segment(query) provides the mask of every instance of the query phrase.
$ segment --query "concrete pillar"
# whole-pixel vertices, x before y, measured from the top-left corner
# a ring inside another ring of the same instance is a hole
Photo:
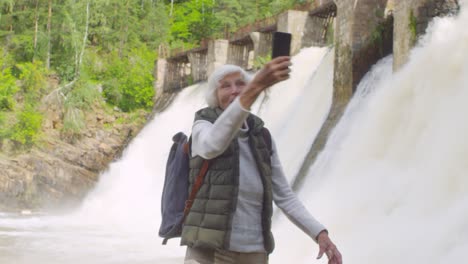
[[[161,58],[157,60],[156,71],[156,81],[155,88],[154,86],[156,96],[160,96],[159,95],[164,89],[165,81],[167,70],[167,60]]]
[[[189,79],[191,78],[191,72],[190,63],[188,62],[188,58],[184,56],[185,57],[179,57],[175,59],[171,59],[167,61],[166,72],[164,79],[163,91],[171,93],[179,90],[191,84]]]
[[[303,38],[306,27],[309,18],[309,13],[306,11],[289,10],[280,14],[278,17],[277,31],[290,33],[292,34],[291,49],[291,55],[297,54],[303,46]]]
[[[208,73],[207,71],[208,76],[218,67],[227,63],[228,59],[228,52],[229,44],[228,40],[220,39],[218,40],[214,40],[209,42],[208,47],[208,52],[207,56],[208,64]]]
[[[336,49],[335,60],[334,91],[334,98],[341,100],[348,101],[351,97],[356,87],[361,79],[374,63],[387,54],[391,53],[391,47],[386,52],[382,52],[382,46],[387,42],[381,27],[385,21],[384,14],[387,0],[342,0],[336,2],[338,10],[335,22],[335,45]]]
[[[318,47],[322,47],[327,45],[326,40],[327,42],[326,35],[329,24],[333,23],[333,17],[329,17],[323,18],[316,16],[311,16],[306,20],[306,24],[301,46],[304,47],[311,47],[313,46]]]
[[[253,46],[254,58],[259,57],[266,57],[271,54],[272,44],[272,33],[270,32],[266,33],[260,32],[254,32],[250,33],[250,35],[251,40],[252,38]]]
[[[394,36],[394,70],[397,70],[403,66],[408,59],[410,51],[417,41],[418,37],[425,33],[425,31],[430,20],[434,17],[458,12],[459,8],[458,0],[411,0],[399,1],[395,0],[393,13],[395,21]]]
[[[194,83],[202,81],[205,81],[207,78],[207,71],[208,65],[207,54],[207,50],[203,50],[205,51],[201,51],[188,53],[188,58],[190,63],[191,69],[191,74],[192,82]]]
[[[245,47],[243,45],[239,45],[230,43],[228,49],[228,56],[227,63],[230,64],[238,65],[238,66],[242,67],[244,66],[243,59],[244,51]]]
[[[329,113],[325,122],[321,128],[298,173],[293,184],[293,189],[297,189],[301,186],[304,179],[307,174],[309,169],[325,146],[329,135],[340,119],[357,85],[363,76],[378,59],[385,55],[380,53],[381,47],[380,42],[385,43],[384,39],[376,39],[376,34],[379,38],[380,32],[375,31],[381,29],[380,23],[384,20],[384,12],[387,0],[336,0],[337,10],[337,16],[335,19],[335,52],[334,75],[334,83],[332,105]]]
[[[416,32],[412,30],[411,20],[416,18],[417,14],[414,13],[418,6],[422,5],[427,0],[408,0],[406,1],[398,1],[395,3],[394,12],[395,23],[394,34],[394,70],[398,70],[407,60],[411,49],[414,45],[417,37]]]
[[[246,42],[238,43],[230,43],[228,49],[228,56],[227,63],[237,65],[245,69],[249,68],[248,67],[249,57],[249,52],[253,49],[253,45],[251,41],[244,41]]]

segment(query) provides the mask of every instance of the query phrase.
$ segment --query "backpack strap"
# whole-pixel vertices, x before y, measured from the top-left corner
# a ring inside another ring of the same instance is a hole
[[[208,170],[209,165],[209,161],[208,160],[204,160],[200,171],[192,188],[192,190],[189,197],[185,203],[184,214],[184,219],[188,214],[192,206],[197,193],[201,186],[203,182],[205,176]]]
[[[263,127],[262,129],[262,133],[265,141],[270,151],[270,154],[274,153],[273,152],[272,143],[272,139],[271,134],[267,128]]]
[[[188,214],[192,206],[195,199],[196,195],[200,188],[203,183],[204,178],[208,170],[209,166],[209,160],[204,160],[202,166],[199,173],[196,178],[195,182],[193,186],[190,194],[188,198],[185,203],[184,214],[183,220],[185,220],[185,218]],[[190,151],[192,150],[190,148],[192,140],[191,135],[189,139],[187,142],[184,147],[184,150],[186,154],[191,155]]]

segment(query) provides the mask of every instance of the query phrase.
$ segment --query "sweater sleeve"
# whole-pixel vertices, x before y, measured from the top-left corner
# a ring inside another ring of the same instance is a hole
[[[223,112],[215,122],[214,124],[205,120],[201,120],[195,121],[192,130],[192,156],[196,156],[198,155],[205,159],[212,159],[223,153],[227,148],[247,118],[250,112],[242,107],[237,97]]]
[[[272,164],[273,198],[275,203],[292,222],[315,241],[319,233],[326,228],[314,218],[300,201],[292,190],[286,178],[280,161],[277,152],[276,146],[272,139],[273,154],[272,157]]]

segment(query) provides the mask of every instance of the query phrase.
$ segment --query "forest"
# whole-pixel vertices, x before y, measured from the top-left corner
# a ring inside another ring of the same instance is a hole
[[[45,102],[54,101],[64,108],[63,133],[77,133],[85,126],[84,117],[94,104],[99,104],[103,107],[124,112],[140,110],[151,112],[155,95],[153,72],[159,45],[165,45],[171,49],[189,49],[198,45],[204,39],[223,38],[242,26],[264,18],[273,16],[296,5],[305,4],[307,0],[179,0],[164,1],[156,0],[0,0],[0,39],[2,46],[0,61],[0,147],[3,140],[8,140],[21,147],[29,148],[37,143],[41,136],[41,127],[44,119],[43,110]]]

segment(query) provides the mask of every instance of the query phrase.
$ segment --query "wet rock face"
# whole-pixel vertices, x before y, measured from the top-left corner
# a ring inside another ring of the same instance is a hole
[[[86,115],[86,129],[75,139],[71,141],[61,136],[61,114],[59,108],[51,108],[46,114],[46,119],[43,125],[43,142],[36,147],[26,153],[16,154],[11,153],[0,156],[0,210],[17,210],[41,208],[55,208],[78,204],[88,192],[93,188],[99,177],[100,173],[108,168],[109,164],[120,156],[123,150],[129,142],[145,124],[125,124],[125,122],[116,122],[117,118],[124,118],[125,114],[119,112],[109,113],[99,109],[94,110]],[[145,113],[141,113],[143,121]]]
[[[1,162],[0,167],[2,174],[0,181],[1,204],[0,208],[13,209],[35,208],[46,206],[53,206],[63,202],[77,201],[84,196],[89,189],[93,186],[97,178],[97,174],[64,161],[56,157],[50,156],[45,153],[37,151],[33,151],[30,153],[19,156],[14,159]]]

